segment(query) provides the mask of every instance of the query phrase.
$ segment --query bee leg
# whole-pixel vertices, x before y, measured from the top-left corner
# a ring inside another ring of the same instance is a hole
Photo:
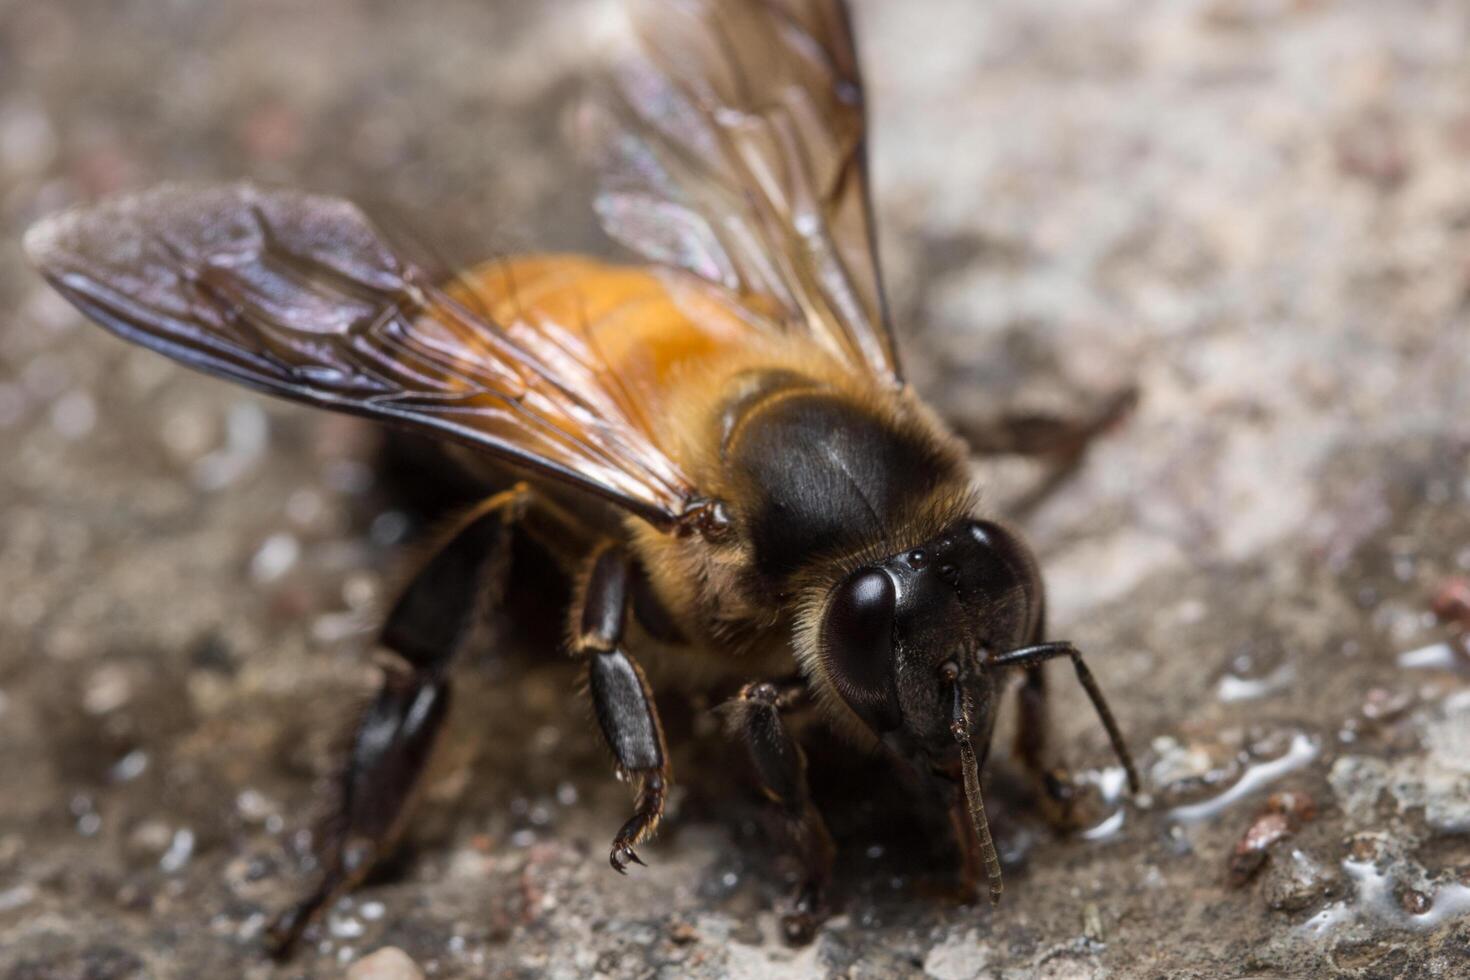
[[[1028,685],[1035,685],[1033,696],[1036,704],[1040,703],[1044,682],[1039,680],[1041,667],[1046,661],[1059,658],[1070,658],[1079,682],[1088,696],[1125,775],[1130,792],[1137,794],[1142,790],[1137,770],[1117,722],[1106,699],[1080,653],[1072,644],[1065,642],[1045,642],[993,656],[984,662],[986,669],[996,671],[1017,668],[1026,669]],[[1060,781],[1056,769],[1042,777]],[[1036,749],[1038,760],[1040,756],[1038,745]],[[1024,700],[1022,705],[1023,713],[1026,709]],[[1023,714],[1022,723],[1028,720]],[[1037,732],[1043,728],[1038,723]]]
[[[1068,457],[1080,454],[1093,439],[1125,418],[1138,405],[1139,391],[1136,386],[1129,386],[1109,397],[1097,411],[1085,416],[1072,418],[1040,413],[1012,413],[978,424],[973,423],[960,427],[975,452],[983,454],[1006,455]]]
[[[1092,441],[1127,417],[1138,404],[1139,388],[1130,385],[1112,396],[1096,411],[1086,416],[1075,418],[1033,413],[1014,413],[979,423],[961,424],[959,428],[974,452],[984,455],[1015,455],[1048,459],[1051,465],[1036,486],[1029,489],[1007,509],[1012,515],[1020,517],[1034,510],[1076,471]]]
[[[1044,662],[1025,668],[1023,681],[1016,693],[1018,717],[1013,746],[1014,753],[1035,782],[1044,816],[1055,828],[1074,829],[1080,826],[1075,810],[1076,792],[1065,767],[1050,764],[1047,749],[1049,734],[1048,691]],[[1046,632],[1045,601],[1032,634],[1031,644],[1039,643]]]
[[[614,837],[609,857],[611,867],[621,874],[629,863],[644,864],[633,848],[653,835],[661,818],[670,781],[663,731],[645,675],[635,660],[620,648],[634,567],[626,552],[616,544],[607,544],[594,554],[582,587],[572,650],[574,656],[587,662],[590,694],[599,726],[615,758],[620,777],[637,781],[635,812]]]
[[[342,779],[336,813],[324,830],[317,858],[323,871],[315,888],[301,901],[278,916],[267,930],[267,941],[273,957],[287,957],[308,925],[336,896],[358,884],[389,851],[403,829],[418,783],[446,717],[450,694],[448,670],[455,653],[466,644],[492,604],[499,601],[508,571],[512,528],[527,503],[529,492],[522,484],[481,504],[455,527],[398,598],[383,626],[380,643],[395,654],[379,693],[357,721]]]
[[[836,851],[824,821],[809,795],[805,755],[784,724],[780,714],[803,705],[809,696],[804,683],[780,685],[769,681],[747,684],[738,695],[732,719],[736,734],[743,740],[765,795],[777,806],[784,827],[802,867],[802,879],[793,898],[791,910],[782,916],[782,928],[788,943],[807,944],[826,914],[825,895]]]
[[[1049,763],[1047,750],[1048,734],[1047,687],[1044,666],[1036,665],[1026,669],[1024,679],[1017,691],[1019,716],[1013,751],[1034,780],[1039,791],[1042,811],[1048,822],[1059,829],[1072,830],[1085,826],[1084,814],[1079,813],[1077,792],[1066,767]]]
[[[1048,739],[1047,685],[1043,666],[1037,666],[1026,669],[1023,682],[1017,691],[1019,719],[1015,735],[1014,752],[1029,772],[1038,773],[1045,769],[1046,744]]]

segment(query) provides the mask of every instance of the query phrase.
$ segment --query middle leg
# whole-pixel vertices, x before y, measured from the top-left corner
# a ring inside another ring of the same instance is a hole
[[[1048,751],[1049,720],[1047,706],[1047,685],[1044,665],[1039,664],[1026,668],[1024,678],[1017,692],[1018,715],[1014,746],[1015,755],[1034,780],[1043,815],[1053,827],[1064,830],[1078,829],[1085,825],[1084,815],[1079,813],[1077,789],[1065,767],[1051,762]]]
[[[1130,790],[1134,793],[1140,792],[1140,781],[1130,752],[1109,706],[1090,670],[1075,647],[1068,642],[1048,642],[1033,645],[992,657],[983,664],[987,670],[1000,670],[1022,668],[1027,670],[1029,680],[1040,676],[1039,670],[1048,660],[1066,657],[1071,660],[1079,682],[1088,696],[1116,755],[1125,772]],[[1039,752],[1039,741],[1035,750]]]
[[[1093,822],[1092,803],[1073,778],[1067,767],[1053,758],[1048,749],[1050,727],[1048,707],[1048,689],[1045,664],[1047,656],[1023,660],[1024,679],[1017,691],[1018,718],[1013,751],[1033,780],[1042,814],[1053,827],[1063,831],[1078,831]],[[1047,616],[1043,610],[1032,634],[1030,648],[1034,650],[1048,647],[1041,641],[1046,633]],[[1111,738],[1116,728],[1107,712],[1105,722]],[[1130,759],[1125,764],[1130,779],[1135,780]],[[1095,704],[1101,701],[1101,692],[1096,692]],[[1120,759],[1127,758],[1126,750],[1120,754]]]
[[[825,913],[825,893],[831,874],[836,850],[823,818],[812,801],[808,787],[805,755],[782,721],[782,713],[806,706],[810,696],[804,682],[779,685],[770,681],[745,685],[736,701],[731,726],[744,743],[765,795],[776,805],[784,829],[802,866],[802,876],[789,911],[782,918],[783,931],[789,943],[808,943]]]

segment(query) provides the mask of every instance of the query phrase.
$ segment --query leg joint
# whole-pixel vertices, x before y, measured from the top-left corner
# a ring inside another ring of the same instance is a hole
[[[739,695],[741,701],[771,708],[777,707],[780,696],[780,691],[774,683],[767,681],[762,681],[749,684],[742,688]]]
[[[629,592],[631,564],[623,550],[614,544],[599,551],[593,560],[582,591],[581,609],[575,646],[578,652],[608,653],[615,649],[621,640],[625,623]]]

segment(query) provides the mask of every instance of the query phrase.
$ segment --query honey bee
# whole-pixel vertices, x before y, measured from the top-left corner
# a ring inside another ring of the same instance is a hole
[[[979,783],[1007,676],[1022,671],[1020,759],[1044,774],[1044,662],[1070,658],[1136,793],[1137,775],[1115,720],[1076,647],[1047,640],[1042,578],[1019,532],[978,512],[968,452],[1039,449],[1003,429],[969,449],[905,383],[881,280],[867,176],[864,98],[849,15],[842,0],[652,0],[633,11],[643,49],[581,120],[602,179],[594,204],[609,235],[641,255],[645,265],[550,253],[493,261],[441,283],[401,253],[350,202],[250,184],[164,186],[45,219],[26,234],[26,252],[52,286],[103,328],[191,367],[291,400],[384,421],[456,444],[474,457],[517,469],[523,479],[466,513],[389,608],[379,641],[392,660],[352,739],[333,831],[320,842],[321,880],[269,930],[275,951],[286,952],[325,904],[362,880],[398,837],[450,703],[449,667],[505,592],[512,535],[528,533],[562,551],[576,570],[569,650],[585,669],[594,714],[619,774],[636,787],[633,815],[613,835],[608,862],[622,874],[658,827],[673,778],[650,677],[685,678],[732,697],[728,720],[785,829],[803,873],[784,922],[792,941],[806,939],[825,913],[835,847],[808,789],[806,757],[788,722],[809,708],[865,753],[877,748],[951,814],[966,882],[1000,898],[1002,877]]]

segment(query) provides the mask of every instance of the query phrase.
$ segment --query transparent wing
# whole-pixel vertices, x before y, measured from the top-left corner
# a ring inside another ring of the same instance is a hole
[[[356,207],[341,200],[239,184],[212,186],[169,185],[46,219],[26,234],[26,251],[48,280],[83,312],[112,332],[190,366],[290,399],[401,424],[469,445],[599,494],[662,527],[686,517],[697,496],[688,481],[631,416],[626,399],[608,388],[594,352],[578,349],[579,336],[545,327],[535,350],[445,293],[393,250]]]
[[[647,57],[619,69],[609,98],[587,107],[583,135],[602,180],[597,209],[608,234],[654,261],[680,267],[744,295],[755,309],[773,310],[789,329],[804,329],[854,367],[896,384],[901,376],[881,283],[866,175],[865,117],[862,87],[847,9],[841,0],[640,0],[633,17]]]

